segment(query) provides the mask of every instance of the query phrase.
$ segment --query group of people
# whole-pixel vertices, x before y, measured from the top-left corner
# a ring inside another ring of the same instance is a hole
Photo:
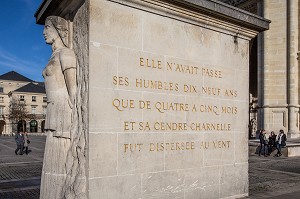
[[[280,130],[278,135],[275,134],[272,130],[267,139],[266,133],[267,133],[266,131],[262,129],[260,132],[259,136],[260,144],[259,156],[261,156],[263,150],[263,152],[264,156],[268,156],[272,153],[274,148],[277,149],[277,153],[273,156],[275,157],[279,157],[282,155],[281,151],[282,147],[285,147],[286,145],[287,138],[286,135],[282,129]]]
[[[17,155],[20,154],[18,155],[23,155],[25,149],[25,154],[28,155],[28,146],[30,142],[29,137],[28,139],[28,134],[25,130],[25,132],[20,131],[15,135],[15,139],[17,146],[17,147],[15,151],[16,156]]]

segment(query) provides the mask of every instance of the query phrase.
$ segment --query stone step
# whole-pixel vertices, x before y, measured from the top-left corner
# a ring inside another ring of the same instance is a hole
[[[286,142],[286,146],[281,149],[282,155],[282,156],[287,157],[291,157],[300,156],[300,139],[296,138],[298,139],[290,139]],[[253,140],[249,140],[249,154],[258,154],[260,149],[260,141],[257,139]],[[277,150],[274,146],[272,152],[270,155],[273,156],[277,153]]]

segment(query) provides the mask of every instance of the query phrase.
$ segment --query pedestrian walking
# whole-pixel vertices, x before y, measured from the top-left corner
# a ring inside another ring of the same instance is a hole
[[[275,157],[278,157],[282,155],[281,151],[282,147],[286,146],[286,141],[287,139],[285,134],[283,130],[281,129],[279,134],[277,135],[276,140],[277,148],[276,146],[277,150],[277,155],[276,153]]]
[[[28,148],[30,141],[28,137],[28,134],[25,130],[24,135],[24,145],[23,152],[25,148],[25,154],[28,155]]]
[[[18,150],[19,152],[20,150],[19,155],[23,155],[24,140],[24,136],[20,130],[15,136],[15,140],[17,145],[17,149],[15,150],[15,154],[18,155]]]

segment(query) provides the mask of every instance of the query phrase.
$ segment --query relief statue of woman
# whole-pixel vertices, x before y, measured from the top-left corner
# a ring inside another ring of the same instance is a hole
[[[49,198],[53,199],[57,198],[61,198],[62,191],[67,174],[66,167],[67,152],[71,145],[70,132],[72,113],[72,108],[75,102],[76,88],[76,69],[77,65],[76,58],[74,51],[69,48],[69,37],[68,22],[63,18],[56,16],[50,16],[46,19],[43,33],[46,43],[52,45],[52,54],[43,72],[43,76],[45,80],[45,86],[47,98],[47,109],[45,125],[45,129],[47,136],[45,150],[41,186],[41,193],[40,198]]]

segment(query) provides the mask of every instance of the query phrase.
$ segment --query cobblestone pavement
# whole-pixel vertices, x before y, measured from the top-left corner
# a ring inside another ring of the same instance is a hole
[[[15,145],[14,137],[0,136],[0,199],[38,199],[39,197],[41,174],[42,168],[42,164],[44,152],[45,140],[46,136],[28,136],[31,142],[29,146],[29,154],[15,155],[16,143]]]
[[[39,197],[41,175],[45,141],[46,136],[30,136],[31,142],[29,148],[32,151],[27,155],[15,155],[14,152],[16,145],[13,137],[8,137],[0,136],[0,199],[38,199]],[[265,157],[252,154],[249,157],[249,197],[246,198],[255,199],[265,198],[276,199],[300,199],[300,157],[281,157],[277,158],[269,156]]]
[[[266,157],[255,155],[250,155],[249,158],[249,198],[254,199],[264,198],[279,199],[300,199],[300,157],[274,157],[270,156]]]

